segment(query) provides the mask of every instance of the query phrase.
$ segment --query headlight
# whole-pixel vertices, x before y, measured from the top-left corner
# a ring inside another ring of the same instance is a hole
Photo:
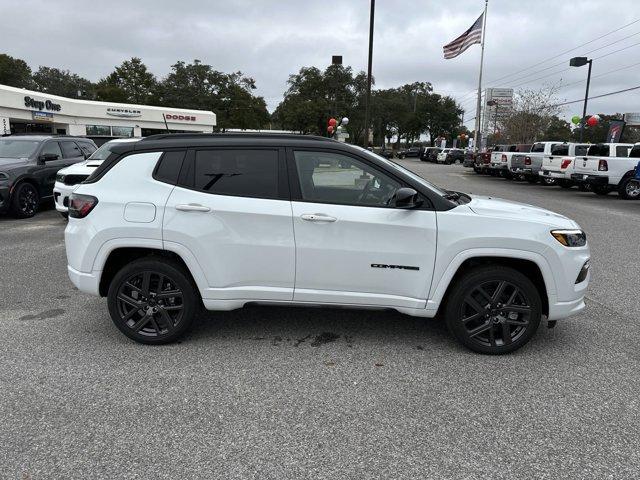
[[[61,174],[57,174],[56,177],[56,181],[59,182],[63,183],[64,181],[65,175]]]
[[[554,230],[550,233],[555,239],[563,245],[567,247],[581,247],[586,245],[586,235],[583,231],[579,230]]]

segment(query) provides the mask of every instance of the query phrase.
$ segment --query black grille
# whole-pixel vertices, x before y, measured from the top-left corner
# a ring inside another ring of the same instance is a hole
[[[78,184],[87,179],[89,175],[66,175],[64,178],[64,184],[67,185],[74,185]]]

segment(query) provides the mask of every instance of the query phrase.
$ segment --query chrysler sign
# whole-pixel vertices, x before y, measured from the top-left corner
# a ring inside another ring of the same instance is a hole
[[[120,117],[139,117],[142,115],[141,110],[127,108],[115,107],[108,107],[106,113],[109,115]]]

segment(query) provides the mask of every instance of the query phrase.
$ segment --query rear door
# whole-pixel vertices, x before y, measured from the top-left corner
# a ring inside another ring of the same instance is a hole
[[[182,249],[200,265],[208,285],[205,298],[216,300],[292,300],[295,274],[295,251],[291,209],[283,150],[276,148],[203,148],[189,151],[180,175],[180,180],[166,203],[163,225],[163,238],[166,248],[170,243],[174,248]]]
[[[436,214],[426,201],[422,209],[404,210],[391,207],[392,198],[397,189],[407,185],[360,157],[336,151],[313,149],[291,149],[288,155],[296,247],[296,281],[294,301],[424,308],[432,276],[436,249]]]

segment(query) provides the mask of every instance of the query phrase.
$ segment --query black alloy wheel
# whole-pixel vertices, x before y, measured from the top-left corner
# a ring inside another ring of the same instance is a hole
[[[511,352],[523,346],[537,330],[541,317],[541,300],[536,287],[523,275],[517,271],[506,267],[479,267],[466,274],[456,285],[447,301],[446,314],[447,325],[455,337],[468,348],[477,352],[489,354],[499,354]]]
[[[19,218],[29,218],[34,216],[38,211],[40,203],[40,197],[36,188],[30,183],[22,182],[14,191],[12,202],[12,213]]]
[[[156,260],[142,260],[131,263],[118,272],[111,283],[108,295],[109,310],[114,323],[123,333],[137,342],[151,344],[161,344],[173,341],[183,334],[192,324],[196,309],[197,297],[196,290],[182,268],[171,260],[160,259]]]

